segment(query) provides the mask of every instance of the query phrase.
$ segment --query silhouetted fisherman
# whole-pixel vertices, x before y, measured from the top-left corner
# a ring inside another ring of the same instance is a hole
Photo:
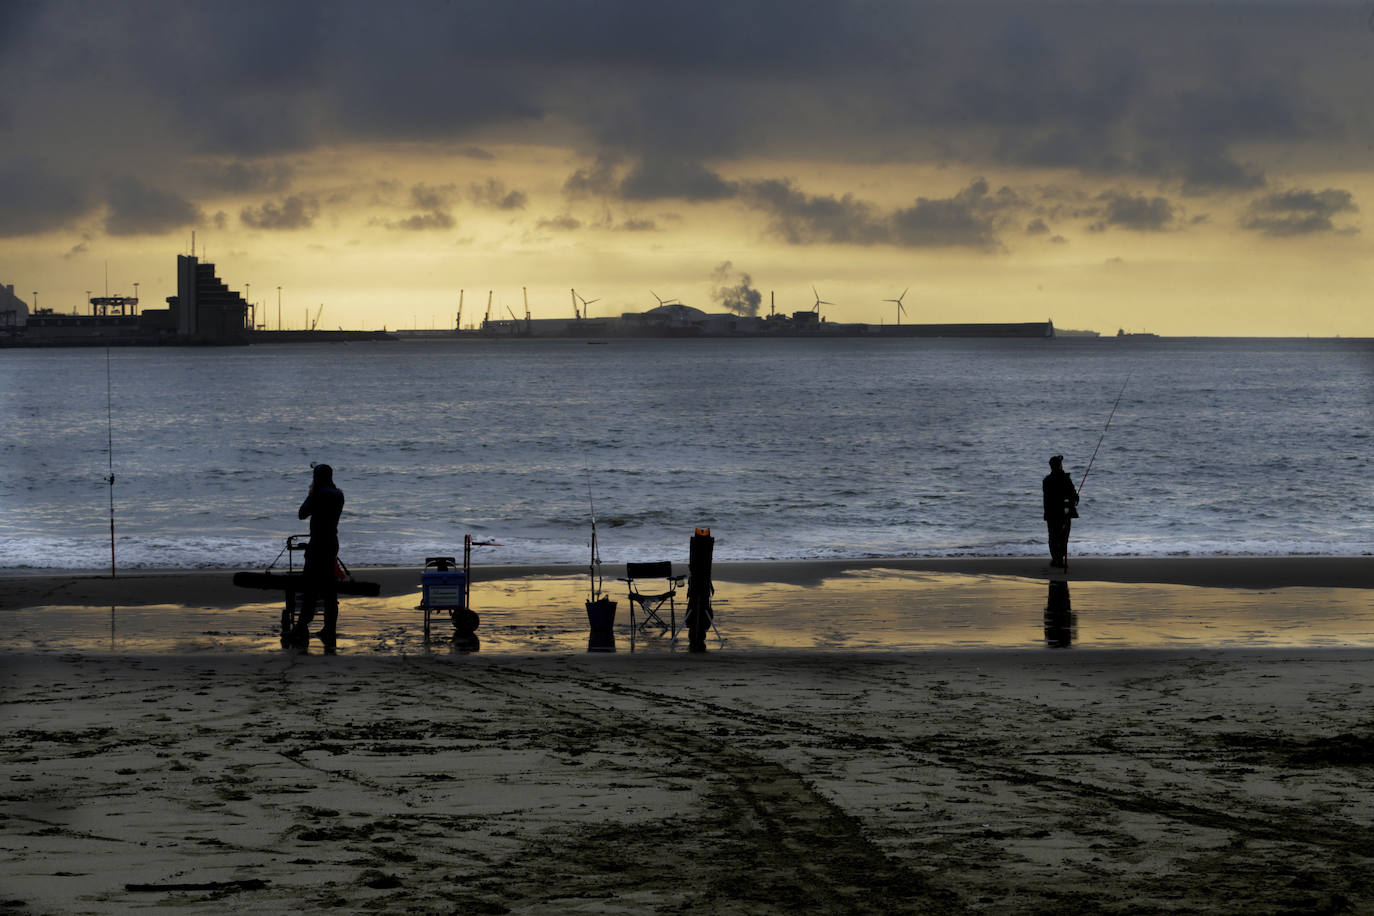
[[[1063,455],[1055,455],[1048,460],[1052,471],[1043,480],[1042,485],[1044,518],[1047,524],[1049,547],[1052,567],[1064,568],[1072,519],[1078,517],[1077,506],[1079,498],[1070,475],[1062,469]]]
[[[335,646],[338,609],[336,570],[338,547],[338,524],[345,502],[344,495],[334,484],[331,465],[316,464],[313,473],[313,480],[306,498],[298,512],[298,519],[310,518],[310,539],[305,550],[303,603],[289,638],[290,643],[297,648],[307,648],[310,638],[309,625],[314,617],[316,605],[322,601],[324,605],[324,626],[316,635],[328,650]]]

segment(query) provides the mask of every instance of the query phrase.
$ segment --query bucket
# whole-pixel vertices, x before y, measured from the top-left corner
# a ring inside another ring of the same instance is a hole
[[[604,596],[595,600],[586,602],[586,608],[590,629],[594,631],[610,631],[613,627],[617,602]]]

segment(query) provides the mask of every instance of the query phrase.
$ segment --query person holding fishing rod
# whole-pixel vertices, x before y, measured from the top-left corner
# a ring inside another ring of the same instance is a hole
[[[1051,471],[1042,481],[1043,504],[1043,517],[1047,524],[1049,548],[1051,556],[1051,567],[1066,568],[1067,546],[1073,519],[1079,517],[1077,509],[1079,496],[1071,477],[1062,467],[1063,455],[1054,455],[1049,460]]]
[[[1077,509],[1083,488],[1130,380],[1128,374],[1116,399],[1078,486],[1075,488],[1071,477],[1062,467],[1063,455],[1052,456],[1049,460],[1051,471],[1042,481],[1043,504],[1043,516],[1047,524],[1052,567],[1067,570],[1067,547],[1073,519],[1079,517]]]
[[[309,625],[313,619],[317,603],[324,603],[324,626],[316,635],[326,649],[332,650],[336,642],[338,602],[335,574],[338,549],[338,525],[345,501],[343,492],[334,485],[331,466],[327,464],[313,464],[313,478],[307,496],[298,511],[298,519],[310,518],[310,540],[305,548],[303,606],[287,640],[297,649],[306,649],[310,638]]]

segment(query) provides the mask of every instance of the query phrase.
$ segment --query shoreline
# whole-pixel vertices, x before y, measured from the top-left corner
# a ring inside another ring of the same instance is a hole
[[[713,564],[713,581],[745,585],[773,583],[808,588],[835,579],[884,569],[902,572],[1077,582],[1128,583],[1257,590],[1297,588],[1374,589],[1374,557],[1290,556],[1286,557],[1071,557],[1069,573],[1051,569],[1043,557],[825,559],[772,561],[723,561]],[[261,602],[265,593],[233,586],[231,569],[139,570],[114,577],[92,571],[20,570],[0,572],[0,611],[53,606],[92,607],[170,605],[230,608]],[[580,564],[473,565],[473,583],[587,576],[587,567]],[[421,567],[354,568],[354,579],[380,583],[383,598],[419,592]],[[602,570],[606,591],[619,591],[617,573],[623,573],[623,564],[604,564]],[[675,564],[675,571],[686,572],[686,562]]]

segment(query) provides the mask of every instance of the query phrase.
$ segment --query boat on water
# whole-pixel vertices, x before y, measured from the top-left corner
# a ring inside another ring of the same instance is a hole
[[[1160,335],[1149,332],[1127,332],[1119,328],[1115,336],[1119,339],[1159,339]]]

